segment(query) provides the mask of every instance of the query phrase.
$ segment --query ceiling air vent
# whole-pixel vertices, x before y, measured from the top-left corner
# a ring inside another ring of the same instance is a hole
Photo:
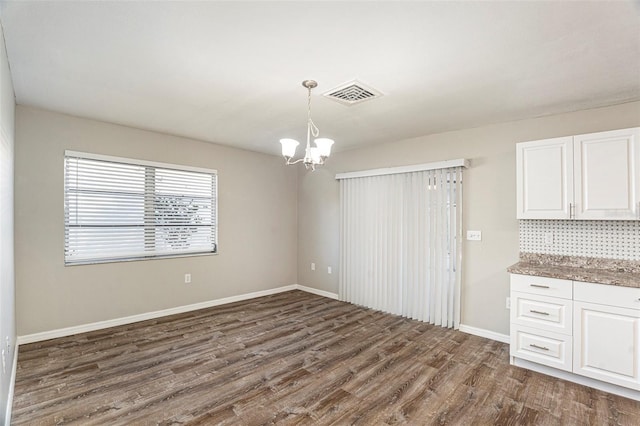
[[[382,96],[382,93],[356,80],[354,80],[339,86],[325,93],[324,96],[328,98],[349,106],[363,102],[367,100]]]

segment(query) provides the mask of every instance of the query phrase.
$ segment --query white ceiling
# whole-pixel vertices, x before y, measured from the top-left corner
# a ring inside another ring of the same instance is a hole
[[[335,139],[338,150],[479,125],[626,102],[640,99],[640,7],[638,2],[306,2],[102,1],[1,1],[0,10],[17,102],[76,115],[279,155],[279,138],[288,137],[305,140],[306,93],[300,82],[311,77],[319,82],[313,98],[313,116],[322,136]],[[349,107],[319,96],[325,91],[355,78],[383,92],[383,97]]]

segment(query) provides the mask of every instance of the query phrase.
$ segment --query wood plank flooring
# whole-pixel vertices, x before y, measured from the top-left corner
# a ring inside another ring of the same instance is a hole
[[[394,424],[427,425],[640,425],[640,403],[508,365],[508,345],[298,291],[285,293],[124,326],[21,346],[19,352],[12,425],[76,424],[81,425],[200,425],[229,424],[252,425],[337,424],[377,425]]]

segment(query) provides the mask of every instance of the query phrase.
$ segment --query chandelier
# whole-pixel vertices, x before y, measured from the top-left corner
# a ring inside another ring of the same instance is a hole
[[[308,109],[307,132],[307,140],[304,158],[293,161],[291,160],[295,155],[299,142],[293,139],[286,138],[280,140],[282,147],[282,153],[288,166],[302,162],[307,169],[315,170],[315,166],[323,165],[326,159],[330,155],[331,147],[334,143],[333,139],[323,138],[316,138],[319,134],[319,130],[311,118],[311,90],[317,86],[317,82],[313,80],[304,80],[301,85],[308,89]],[[311,147],[310,141],[312,135],[314,138],[315,147]]]

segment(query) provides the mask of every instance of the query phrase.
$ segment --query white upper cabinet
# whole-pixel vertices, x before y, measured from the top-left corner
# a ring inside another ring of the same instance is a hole
[[[639,143],[640,135],[640,128],[628,129],[574,136],[574,165],[576,172],[574,200],[575,198],[575,217],[583,219],[638,219],[638,203],[640,199],[640,147]]]
[[[619,130],[521,143],[517,144],[517,219],[595,219],[628,220],[640,219],[640,128]]]
[[[570,205],[573,200],[573,137],[563,137],[538,141],[521,143],[517,145],[517,203],[519,219],[564,219],[570,217]]]

